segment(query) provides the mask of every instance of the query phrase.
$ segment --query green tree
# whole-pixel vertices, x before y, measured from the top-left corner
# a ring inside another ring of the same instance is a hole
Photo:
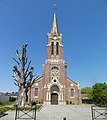
[[[81,89],[81,94],[89,94],[92,89],[91,87],[85,87]]]
[[[91,100],[92,100],[92,88],[87,86],[87,87],[82,88],[81,90],[81,94],[86,94],[85,97]]]
[[[105,83],[97,83],[91,88],[93,89],[92,93],[92,97],[96,104],[103,105],[107,105],[107,84]]]

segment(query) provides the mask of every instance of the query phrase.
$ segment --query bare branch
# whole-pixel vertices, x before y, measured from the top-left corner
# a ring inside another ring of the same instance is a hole
[[[27,78],[28,75],[26,74],[28,73],[31,62],[31,59],[30,62],[28,64],[27,68],[25,72],[25,77]],[[27,75],[27,76],[26,77],[26,75]]]
[[[13,72],[13,76],[12,76],[17,83],[18,84],[22,85],[20,84],[22,84],[20,80],[19,78],[18,80],[18,76],[16,70],[14,68]]]
[[[13,68],[14,74],[14,76],[17,76],[17,74],[19,78],[21,78],[21,74],[17,68],[17,66],[14,66]]]
[[[13,66],[15,65],[12,65],[10,62],[9,65],[10,67],[14,67]]]
[[[21,62],[21,57],[18,51],[19,50],[16,50],[16,54],[20,62]]]
[[[19,82],[19,80],[15,71],[13,73],[14,80],[17,82]]]
[[[20,57],[18,50],[16,50],[16,54],[19,59]]]
[[[29,44],[24,44],[22,48],[22,57],[25,58],[26,56],[26,49],[28,45]]]
[[[13,76],[15,81],[16,81],[16,82],[21,84],[20,80],[15,76]]]
[[[22,47],[18,46],[21,51],[22,49]]]
[[[20,85],[15,83],[14,81],[14,83],[15,85],[19,87],[20,87]]]
[[[32,86],[35,82],[36,81],[38,80],[39,76],[35,76],[37,77],[33,79],[31,85]]]
[[[17,61],[18,66],[19,65],[21,64],[14,58],[13,59],[16,63]]]
[[[26,58],[25,61],[25,66],[27,64],[28,58]]]

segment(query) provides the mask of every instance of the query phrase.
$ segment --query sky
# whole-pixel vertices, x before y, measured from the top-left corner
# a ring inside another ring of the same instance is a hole
[[[56,11],[58,24],[60,33],[62,33],[63,37],[64,53],[64,58],[68,63],[67,73],[70,78],[76,82],[80,83],[81,88],[94,85],[96,82],[99,83],[107,82],[107,0],[56,0]],[[47,32],[48,34],[51,30],[53,18],[53,0],[0,0],[0,92],[7,92],[18,91],[18,87],[14,85],[14,81],[12,77],[13,73],[12,68],[9,64],[14,65],[16,64],[11,57],[13,55],[16,59],[15,50],[16,50],[25,43],[28,43],[27,55],[29,59],[33,61],[31,65],[35,67],[34,74],[41,76],[42,74],[42,66],[45,62],[46,58]]]

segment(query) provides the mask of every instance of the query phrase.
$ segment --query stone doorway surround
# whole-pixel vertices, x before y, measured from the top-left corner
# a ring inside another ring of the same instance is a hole
[[[51,88],[51,105],[58,105],[59,99],[59,87],[57,85],[53,85]]]

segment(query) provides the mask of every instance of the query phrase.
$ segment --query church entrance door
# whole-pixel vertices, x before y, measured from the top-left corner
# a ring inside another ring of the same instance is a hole
[[[51,104],[54,105],[58,105],[58,94],[56,93],[52,93],[51,98]]]

